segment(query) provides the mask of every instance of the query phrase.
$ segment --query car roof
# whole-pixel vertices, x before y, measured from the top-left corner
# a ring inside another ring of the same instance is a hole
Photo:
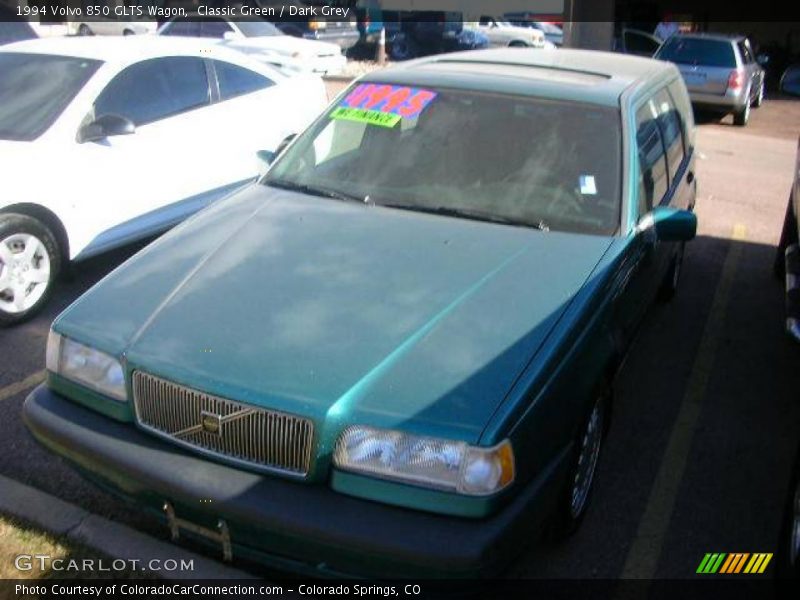
[[[173,55],[180,55],[196,56],[200,54],[212,54],[220,58],[227,54],[234,52],[203,38],[166,37],[151,35],[138,35],[136,36],[78,36],[42,38],[12,43],[0,48],[1,52],[17,52],[60,55],[88,59],[100,60],[107,63],[122,63],[137,62],[144,59]]]
[[[367,75],[362,80],[378,83],[392,83],[404,85],[423,85],[460,88],[479,91],[512,93],[578,101],[618,107],[621,94],[630,87],[638,83],[675,72],[674,66],[666,62],[616,53],[570,49],[532,49],[508,48],[451,53],[408,62]]]
[[[674,35],[673,37],[682,38],[703,39],[714,40],[712,41],[736,42],[745,40],[747,37],[739,34],[713,33],[679,33]]]

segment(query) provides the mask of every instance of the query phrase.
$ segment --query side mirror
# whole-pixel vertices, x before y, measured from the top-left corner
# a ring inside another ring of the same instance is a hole
[[[237,39],[238,37],[234,31],[225,31],[223,35],[223,39],[227,41],[233,41]]]
[[[697,224],[697,216],[691,211],[678,209],[673,207],[664,206],[662,207],[657,207],[643,220],[642,225],[650,225],[644,222],[650,220],[655,231],[656,239],[660,241],[671,242],[684,242],[692,240],[696,236]]]
[[[77,142],[82,143],[104,139],[108,137],[123,135],[129,135],[135,133],[135,125],[130,119],[116,114],[105,114],[97,118],[93,121],[82,126],[77,133]]]

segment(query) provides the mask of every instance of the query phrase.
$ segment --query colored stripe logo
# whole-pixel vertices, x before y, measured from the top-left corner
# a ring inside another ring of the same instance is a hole
[[[763,574],[772,558],[773,553],[706,553],[696,571],[697,574]]]

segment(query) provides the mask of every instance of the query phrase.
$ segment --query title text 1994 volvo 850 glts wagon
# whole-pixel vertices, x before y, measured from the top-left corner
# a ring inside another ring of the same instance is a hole
[[[279,155],[261,181],[204,211],[134,256],[73,304],[54,323],[47,350],[48,381],[26,399],[23,417],[36,438],[96,480],[166,519],[175,537],[190,531],[233,556],[249,556],[289,570],[378,576],[494,573],[542,527],[564,534],[574,530],[585,514],[610,410],[613,377],[635,328],[652,297],[672,294],[678,282],[684,245],[696,232],[693,124],[687,93],[677,69],[668,63],[604,53],[499,50],[437,56],[376,73],[355,83]]]

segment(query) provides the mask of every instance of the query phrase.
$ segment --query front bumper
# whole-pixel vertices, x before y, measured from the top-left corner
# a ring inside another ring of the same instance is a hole
[[[542,517],[551,513],[565,472],[561,466],[524,487],[502,511],[485,520],[471,520],[442,516],[384,505],[339,494],[324,486],[298,483],[245,471],[209,461],[147,434],[132,425],[117,422],[67,400],[42,384],[29,395],[23,406],[23,420],[39,442],[74,463],[85,475],[163,520],[162,507],[169,500],[179,517],[212,530],[219,519],[224,519],[230,531],[234,557],[243,556],[277,568],[313,575],[354,574],[370,577],[470,577],[494,575],[504,569],[543,525]]]

